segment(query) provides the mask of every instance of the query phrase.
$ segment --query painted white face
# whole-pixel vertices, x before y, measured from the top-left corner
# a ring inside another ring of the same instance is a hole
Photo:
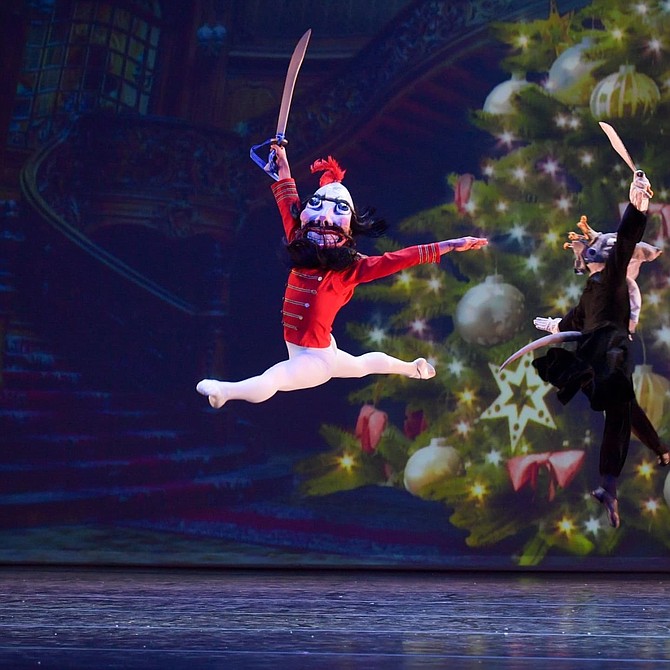
[[[306,233],[306,237],[322,247],[336,247],[345,244],[348,239],[341,234],[342,230],[348,237],[351,233],[351,221],[353,210],[352,198],[348,190],[340,182],[334,182],[319,188],[309,200],[300,215],[301,227]]]

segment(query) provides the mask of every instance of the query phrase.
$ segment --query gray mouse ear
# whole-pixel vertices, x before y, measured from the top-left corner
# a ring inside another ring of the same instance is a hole
[[[633,256],[633,259],[638,260],[641,262],[649,262],[655,260],[662,253],[662,249],[659,248],[645,242],[640,242],[636,244]]]

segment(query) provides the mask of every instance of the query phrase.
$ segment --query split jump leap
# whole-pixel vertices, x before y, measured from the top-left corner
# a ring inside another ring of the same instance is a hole
[[[487,238],[465,237],[413,246],[376,256],[366,256],[357,252],[354,238],[358,235],[377,237],[386,230],[385,221],[372,218],[373,210],[356,213],[351,195],[341,182],[346,172],[331,158],[316,161],[311,167],[312,172],[323,172],[319,187],[303,206],[299,197],[295,182],[292,178],[285,147],[274,144],[272,148],[276,153],[279,180],[271,185],[282,219],[291,268],[283,301],[282,320],[288,357],[257,376],[236,382],[205,379],[197,384],[196,391],[207,397],[212,408],[221,408],[228,400],[242,400],[254,403],[263,402],[279,392],[318,387],[333,378],[358,378],[373,374],[396,374],[415,379],[431,379],[436,371],[424,357],[406,362],[382,352],[369,352],[357,357],[339,349],[332,335],[333,322],[341,308],[352,299],[357,285],[391,275],[407,268],[424,263],[439,263],[442,254],[481,248],[488,244]]]

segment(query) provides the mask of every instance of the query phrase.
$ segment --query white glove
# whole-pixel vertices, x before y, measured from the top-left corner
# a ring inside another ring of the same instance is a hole
[[[542,330],[554,334],[559,332],[559,324],[562,319],[560,318],[536,317],[533,321],[533,323],[538,330]]]
[[[641,212],[647,212],[649,201],[653,196],[653,192],[649,181],[643,171],[639,170],[635,172],[635,176],[630,186],[629,193],[629,199],[633,206]]]

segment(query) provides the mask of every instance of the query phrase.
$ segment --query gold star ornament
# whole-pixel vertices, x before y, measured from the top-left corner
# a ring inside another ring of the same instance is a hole
[[[489,366],[500,392],[498,396],[482,415],[480,419],[507,419],[509,428],[512,453],[514,451],[529,421],[532,421],[551,429],[556,429],[556,425],[546,405],[544,398],[552,387],[541,379],[532,365],[533,353],[529,352],[520,358],[515,369],[506,368],[501,371],[497,367],[489,362]]]

